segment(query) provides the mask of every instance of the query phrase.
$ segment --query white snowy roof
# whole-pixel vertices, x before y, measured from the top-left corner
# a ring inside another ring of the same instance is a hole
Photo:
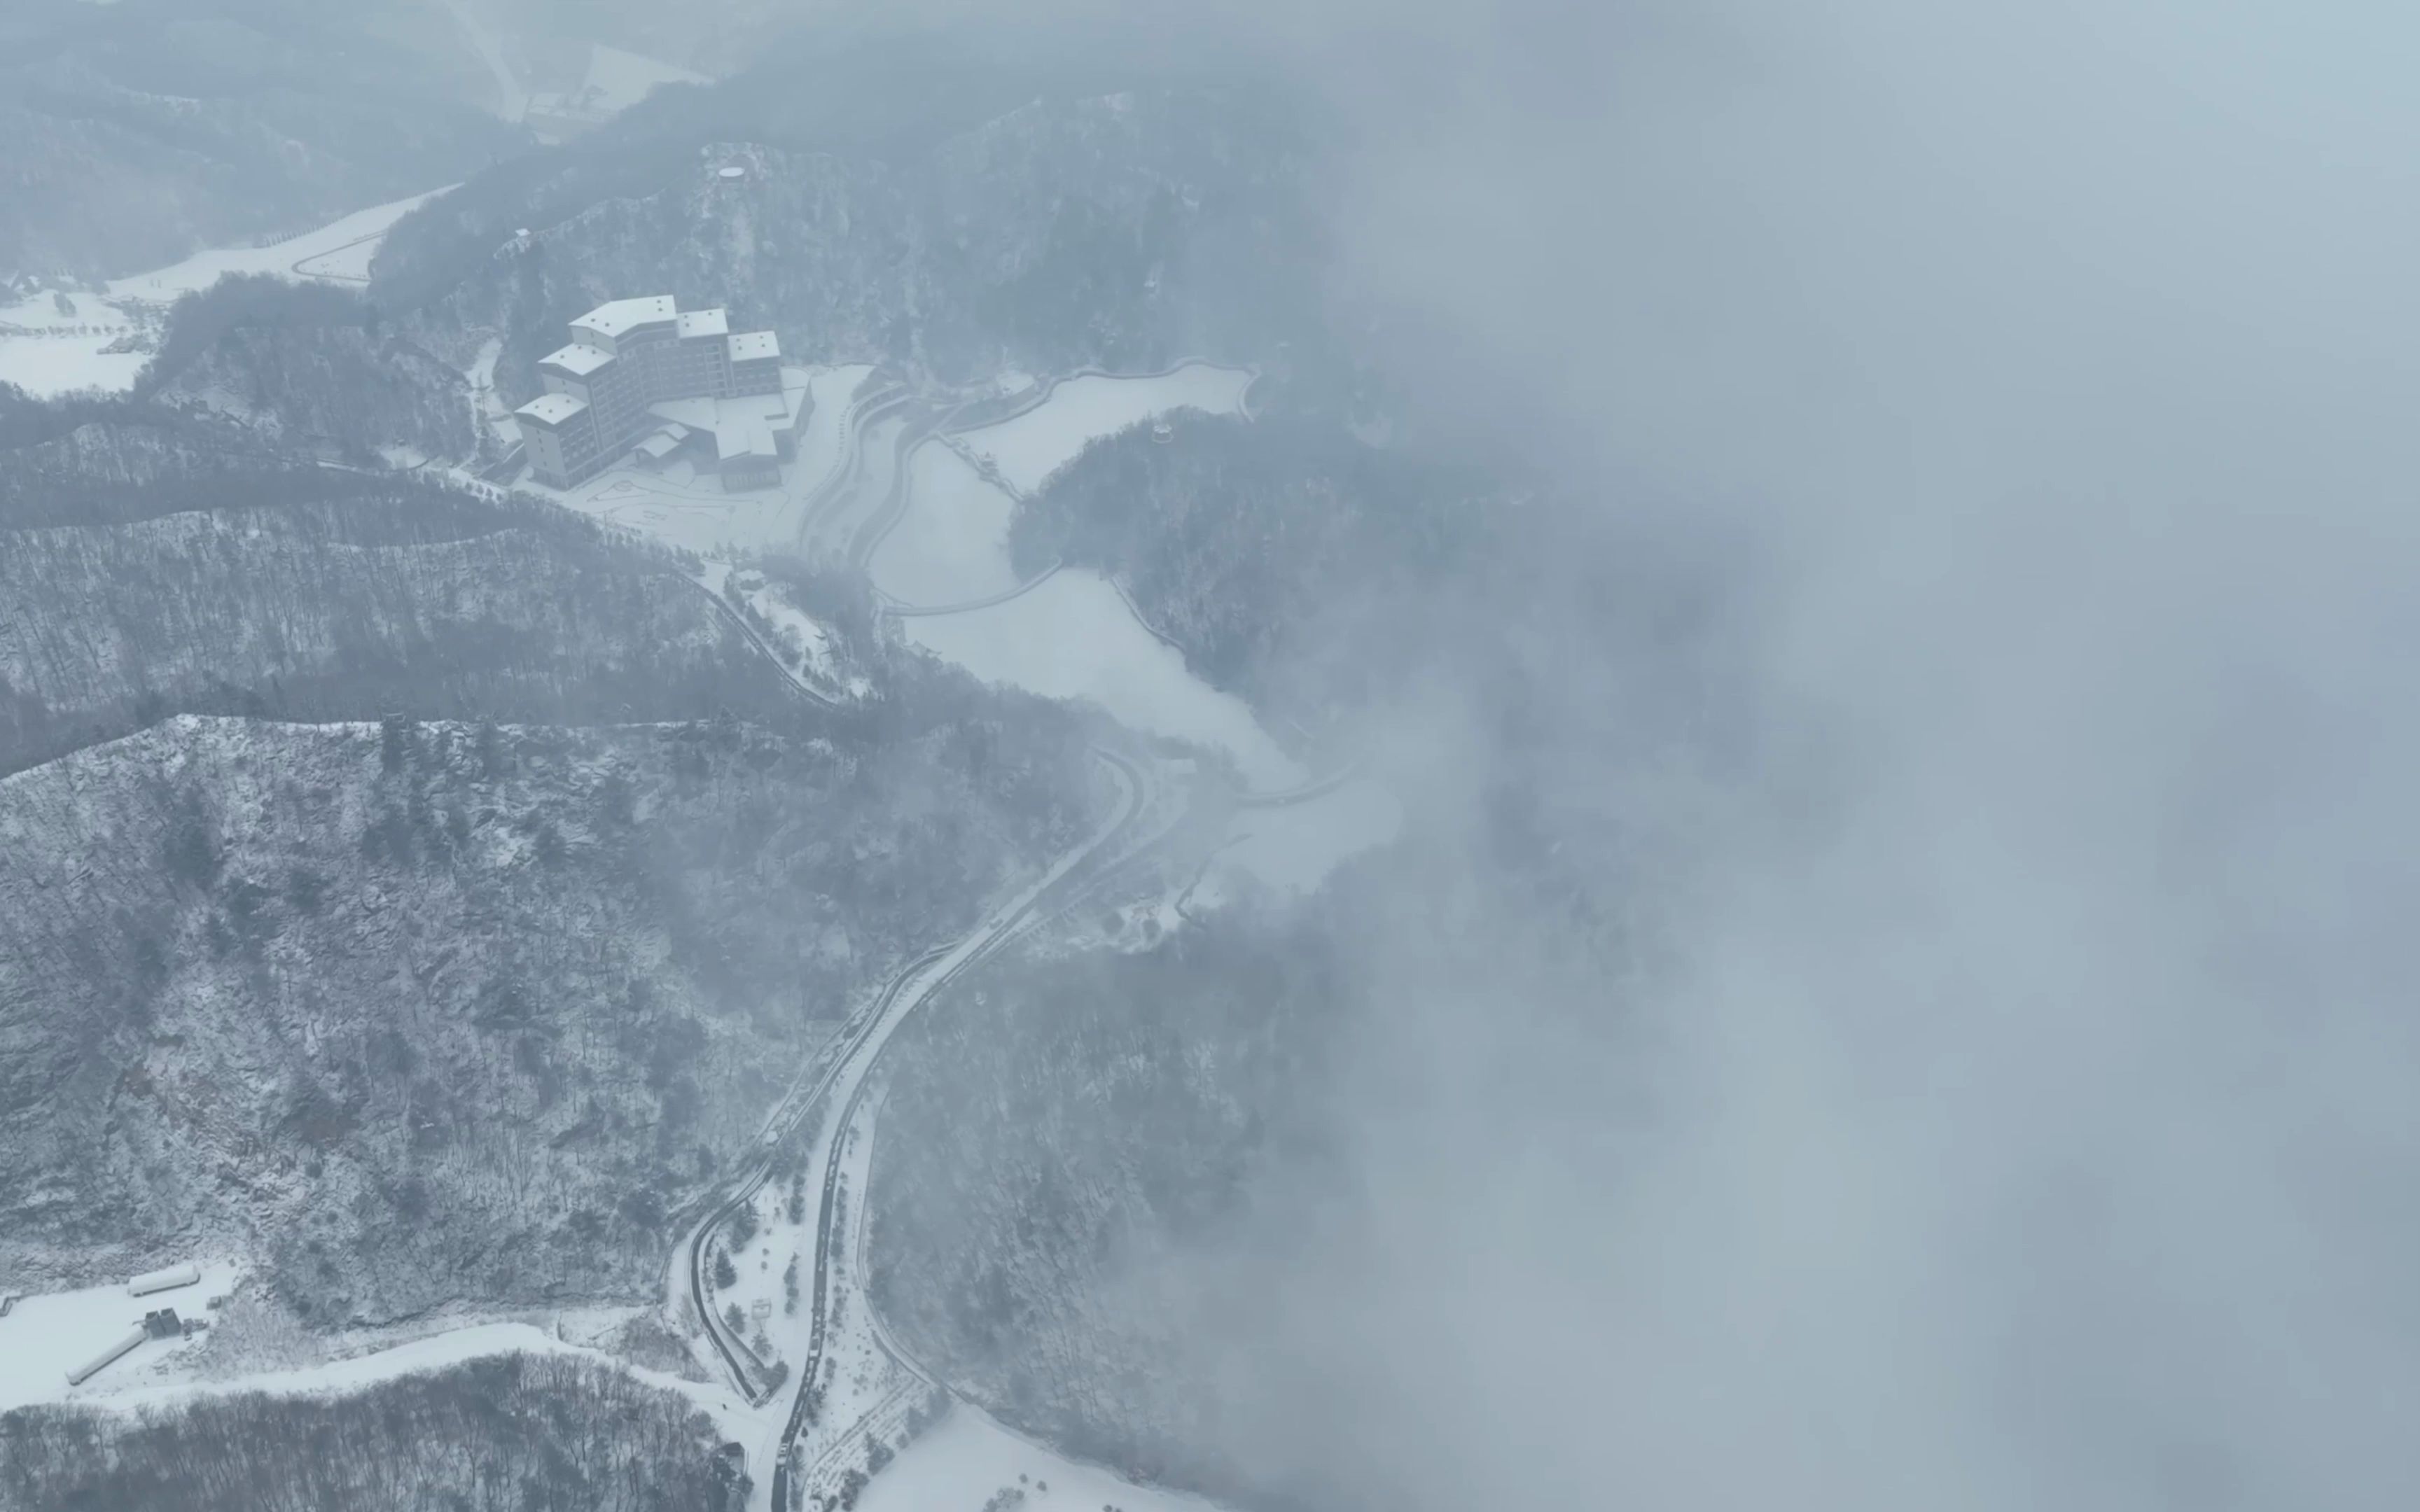
[[[650,406],[650,413],[659,419],[702,430],[711,430],[718,423],[718,401],[709,397],[689,397],[659,401]]]
[[[585,410],[588,407],[585,402],[564,393],[548,393],[520,407],[514,412],[518,416],[550,427],[559,426]]]
[[[592,347],[575,343],[562,347],[541,359],[539,366],[552,367],[577,378],[586,378],[601,367],[614,361],[613,355]]]
[[[728,332],[727,312],[721,307],[705,310],[683,312],[677,316],[677,334],[682,339],[725,336]]]
[[[612,301],[600,305],[569,323],[576,328],[583,328],[608,339],[615,338],[643,324],[675,320],[679,315],[674,298],[668,295]]]
[[[719,457],[777,455],[780,437],[795,432],[807,393],[803,387],[785,390],[782,394],[747,395],[720,399],[698,397],[659,401],[650,407],[649,413],[675,430],[684,426],[714,435]]]
[[[718,460],[752,459],[770,459],[778,457],[778,449],[770,425],[762,415],[726,414],[715,429]]]
[[[729,338],[729,354],[731,362],[757,361],[779,358],[780,350],[775,333],[768,331],[736,333]]]

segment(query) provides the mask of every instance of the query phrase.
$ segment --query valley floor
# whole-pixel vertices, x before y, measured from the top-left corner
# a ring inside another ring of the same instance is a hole
[[[148,357],[148,350],[109,350],[134,338],[157,338],[163,311],[183,294],[204,290],[224,275],[255,273],[365,285],[372,255],[391,225],[443,190],[439,189],[352,213],[309,232],[267,246],[207,250],[171,267],[112,281],[101,292],[68,292],[64,309],[53,292],[44,291],[0,309],[0,382],[12,384],[39,399],[83,391],[124,392],[132,388]]]

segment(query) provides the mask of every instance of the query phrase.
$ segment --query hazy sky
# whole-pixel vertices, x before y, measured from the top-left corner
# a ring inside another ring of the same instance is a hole
[[[1423,1504],[1710,1508],[2395,1507],[2420,1504],[2420,1051],[2413,1018],[2415,712],[2415,238],[2420,14],[2392,5],[1713,3],[1408,14],[1372,46],[1425,65],[1357,80],[1373,131],[1352,208],[1357,280],[1483,374],[1606,507],[1720,526],[1757,585],[1741,677],[1758,759],[1683,819],[1692,862],[1661,904],[1673,953],[1621,1041],[1576,1027],[1526,980],[1495,989],[1405,974],[1399,1015],[1368,1049],[1370,1229],[1333,1240],[1333,1274],[1285,1302],[1311,1380],[1343,1407],[1315,1431]],[[1575,702],[1616,681],[1575,655]]]

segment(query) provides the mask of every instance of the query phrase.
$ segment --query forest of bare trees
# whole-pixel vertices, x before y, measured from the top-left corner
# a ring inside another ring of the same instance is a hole
[[[745,1504],[748,1479],[706,1417],[674,1393],[643,1383],[625,1373],[579,1357],[513,1355],[472,1362],[440,1373],[406,1377],[341,1397],[228,1395],[131,1413],[82,1407],[40,1406],[0,1414],[0,1512],[733,1512]]]

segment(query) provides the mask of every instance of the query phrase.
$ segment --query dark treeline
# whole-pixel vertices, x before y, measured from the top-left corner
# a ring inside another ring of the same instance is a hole
[[[747,1476],[723,1452],[711,1421],[678,1396],[582,1358],[513,1355],[398,1380],[337,1398],[234,1395],[131,1414],[77,1407],[31,1407],[0,1415],[0,1512],[733,1512],[746,1504]]]
[[[374,330],[380,320],[376,304],[356,291],[321,283],[300,282],[268,274],[228,274],[206,289],[182,295],[172,308],[159,351],[145,367],[136,386],[137,396],[149,396],[230,332],[243,327],[350,327]]]
[[[51,440],[84,424],[125,419],[142,412],[131,400],[116,396],[100,397],[73,394],[48,401],[37,399],[15,385],[0,380],[0,448],[15,448]]]
[[[706,717],[727,710],[787,721],[798,707],[773,670],[680,575],[682,560],[546,502],[517,499],[497,501],[430,483],[298,464],[225,447],[214,426],[174,421],[99,428],[0,455],[0,773],[185,712],[318,720],[386,715],[551,721]]]
[[[1127,586],[1152,624],[1179,642],[1205,679],[1308,720],[1337,702],[1361,702],[1387,675],[1431,661],[1443,621],[1433,612],[1434,595],[1450,578],[1466,582],[1518,552],[1522,519],[1516,481],[1362,443],[1332,418],[1281,411],[1255,423],[1192,413],[1176,417],[1174,441],[1156,445],[1144,426],[1095,441],[1016,508],[1010,542],[1020,577],[1060,561],[1094,567]],[[1311,642],[1319,638],[1355,640],[1354,657],[1324,657]],[[1281,687],[1280,672],[1297,678],[1316,667],[1333,681]]]
[[[1285,1184],[1272,1176],[1323,1162],[1320,1090],[1329,1085],[1340,1015],[1352,1010],[1326,918],[1309,912],[1287,920],[1235,916],[1138,951],[1018,958],[945,995],[901,1031],[869,1192],[872,1299],[923,1359],[1003,1420],[1085,1457],[1200,1489],[1232,1493],[1251,1479],[1216,1457],[1218,1395],[1198,1373],[1210,1351],[1181,1342],[1189,1332],[1247,1340],[1253,1331],[1236,1319],[1125,1312],[1097,1303],[1132,1267],[1175,1252],[1217,1252],[1221,1235],[1265,1212]]]

